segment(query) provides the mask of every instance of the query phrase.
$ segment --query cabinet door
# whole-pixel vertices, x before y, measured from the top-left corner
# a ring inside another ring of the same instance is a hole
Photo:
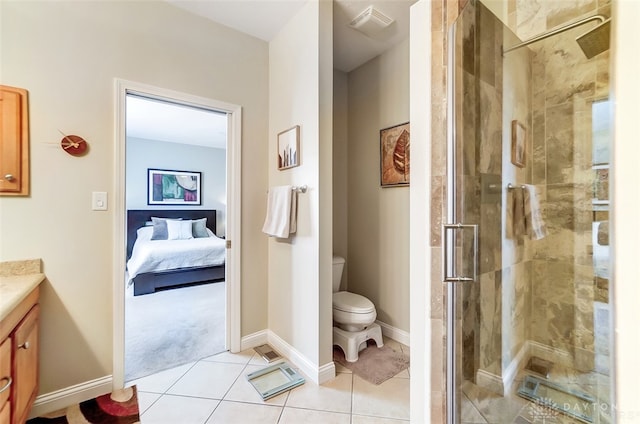
[[[10,402],[6,402],[3,407],[1,405],[0,408],[0,424],[10,424],[10,410],[11,412],[10,406]]]
[[[0,86],[0,193],[7,195],[28,195],[29,173],[28,127],[27,112],[27,90],[5,86]]]
[[[9,395],[12,388],[10,384],[12,384],[11,375],[11,338],[7,338],[0,345],[0,391],[0,416],[0,424],[9,424],[9,413],[10,409],[9,400]]]
[[[14,361],[13,369],[14,381],[14,387],[11,401],[13,413],[12,424],[21,424],[25,422],[32,404],[37,394],[38,384],[38,341],[39,305],[35,305],[16,328],[13,337]]]

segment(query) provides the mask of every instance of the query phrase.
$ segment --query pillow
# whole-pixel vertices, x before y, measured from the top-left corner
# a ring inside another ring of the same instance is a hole
[[[196,238],[204,238],[209,237],[209,233],[208,233],[206,225],[207,218],[200,218],[202,219],[193,220],[192,222],[193,224],[192,229],[193,237]]]
[[[167,226],[166,222],[169,220],[180,220],[181,218],[174,219],[151,217],[153,225],[153,232],[150,240],[167,240],[168,237]]]
[[[143,240],[147,241],[151,239],[153,230],[152,226],[143,226],[145,227],[140,227],[137,231],[137,240]]]
[[[187,240],[193,238],[192,229],[192,221],[190,220],[178,221],[180,220],[167,220],[166,222],[168,234],[167,240]]]

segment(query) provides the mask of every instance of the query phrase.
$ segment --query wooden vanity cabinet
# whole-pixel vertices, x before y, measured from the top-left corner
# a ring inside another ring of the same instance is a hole
[[[38,303],[39,291],[37,287],[14,309],[0,322],[0,379],[11,378],[11,384],[8,389],[0,394],[0,424],[25,424],[38,391],[38,340],[39,318],[40,309]],[[5,380],[0,380],[0,389],[4,384]]]
[[[29,195],[29,142],[28,109],[27,91],[24,89],[0,85],[0,196],[24,196]]]
[[[11,375],[11,352],[12,342],[11,338],[6,338],[0,345],[0,420],[0,424],[10,424],[10,416],[11,408],[9,398],[11,387],[13,381]]]
[[[14,332],[13,341],[14,356],[13,359],[13,372],[15,384],[13,392],[12,409],[14,412],[13,424],[21,424],[25,422],[28,417],[31,405],[34,403],[37,393],[38,385],[38,349],[39,307],[36,303],[19,325]]]
[[[9,424],[10,422],[10,404],[11,403],[7,402],[6,403],[0,410],[0,423],[5,424]]]

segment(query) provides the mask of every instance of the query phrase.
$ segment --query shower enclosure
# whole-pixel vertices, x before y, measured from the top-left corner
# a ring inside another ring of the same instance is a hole
[[[444,279],[447,285],[448,401],[447,414],[449,423],[611,423],[610,322],[612,312],[609,297],[609,166],[609,65],[607,17],[576,13],[556,25],[553,31],[522,41],[479,1],[469,1],[449,32],[447,205],[448,217],[443,229]]]

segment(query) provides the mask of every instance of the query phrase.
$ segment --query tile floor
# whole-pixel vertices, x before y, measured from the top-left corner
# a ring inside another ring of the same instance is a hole
[[[553,423],[558,424],[581,424],[582,421],[536,402],[529,401],[519,396],[517,392],[526,375],[536,375],[522,369],[517,375],[511,391],[504,397],[482,388],[468,381],[464,382],[461,387],[463,395],[461,408],[461,423],[466,424],[485,424],[489,423],[522,424],[528,423],[537,424]],[[585,393],[593,397],[593,401],[584,401],[572,396],[561,396],[550,391],[548,397],[542,397],[556,402],[561,406],[566,404],[573,413],[583,413],[593,417],[593,424],[608,424],[612,422],[609,396],[610,386],[610,380],[608,376],[592,372],[581,372],[569,367],[556,364],[549,374],[549,381],[576,393]]]
[[[251,349],[235,354],[225,352],[130,382],[129,385],[137,385],[142,424],[156,424],[271,423],[289,424],[293,423],[350,424],[389,424],[409,422],[409,369],[377,386],[362,379],[346,368],[336,364],[336,379],[319,386],[306,378],[305,384],[264,402],[246,379],[244,375],[266,366],[266,362]],[[385,338],[385,344],[394,349],[409,354],[409,347]]]

